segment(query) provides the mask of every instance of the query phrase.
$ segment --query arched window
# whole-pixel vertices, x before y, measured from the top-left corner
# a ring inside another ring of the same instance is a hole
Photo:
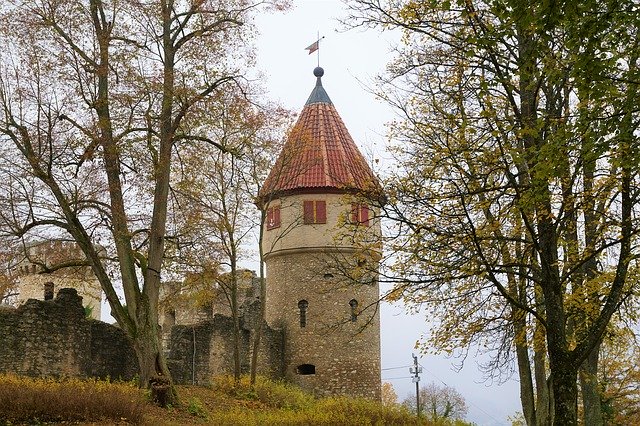
[[[358,303],[356,299],[352,299],[349,303],[349,304],[351,308],[351,322],[355,322],[357,319],[358,314],[357,310],[358,306]]]
[[[303,299],[298,302],[298,307],[300,311],[300,327],[306,327],[306,315],[308,307],[308,301],[307,301]]]
[[[298,366],[297,365],[296,372],[297,374],[304,375],[311,375],[315,374],[315,365],[309,364],[303,364]]]

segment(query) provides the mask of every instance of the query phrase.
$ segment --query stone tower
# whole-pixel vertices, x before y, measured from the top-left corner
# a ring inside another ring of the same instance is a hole
[[[45,300],[53,298],[61,288],[74,288],[82,299],[83,306],[90,309],[92,318],[100,320],[101,316],[102,287],[88,265],[63,268],[51,273],[43,273],[44,267],[70,261],[85,259],[80,249],[75,242],[55,240],[30,243],[26,248],[26,256],[16,267],[19,278],[18,288],[19,292],[17,303],[21,305],[29,299]]]
[[[284,375],[287,380],[319,395],[341,394],[380,399],[380,328],[378,308],[379,288],[377,277],[380,254],[380,224],[372,204],[383,196],[379,183],[355,144],[322,85],[323,68],[314,69],[317,82],[285,144],[259,195],[259,203],[266,215],[263,243],[267,273],[266,318],[270,326],[283,328],[285,342]]]

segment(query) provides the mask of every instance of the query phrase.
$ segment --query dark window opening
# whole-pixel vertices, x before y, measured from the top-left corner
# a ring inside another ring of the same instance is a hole
[[[305,200],[303,203],[303,214],[304,224],[323,224],[327,222],[326,217],[326,202],[323,200]]]
[[[358,303],[356,299],[352,299],[349,303],[349,304],[351,308],[351,322],[355,322],[357,319],[358,314],[357,310],[358,306]]]
[[[298,303],[298,307],[300,311],[300,327],[306,327],[306,315],[308,307],[308,302],[305,300],[300,300]]]
[[[296,370],[297,374],[304,375],[314,375],[316,372],[315,365],[309,364],[303,364],[298,366],[297,366]]]
[[[52,282],[46,282],[44,285],[44,300],[52,300],[54,297],[54,283]]]

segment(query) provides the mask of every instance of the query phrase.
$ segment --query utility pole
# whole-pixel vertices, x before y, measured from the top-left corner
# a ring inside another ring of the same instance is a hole
[[[417,415],[419,419],[421,415],[420,399],[419,396],[419,383],[420,379],[419,375],[422,371],[422,367],[418,365],[418,359],[416,355],[412,353],[412,355],[414,362],[414,366],[410,368],[410,373],[414,375],[412,378],[412,382],[414,382],[416,387],[416,403]]]

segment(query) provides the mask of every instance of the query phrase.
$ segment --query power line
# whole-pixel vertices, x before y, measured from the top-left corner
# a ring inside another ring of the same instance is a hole
[[[385,380],[396,380],[403,379],[403,380],[412,378],[412,376],[404,376],[402,377],[396,377],[386,378],[382,378],[383,382]]]
[[[390,367],[386,368],[382,368],[381,371],[391,370],[398,369],[408,368],[412,366],[409,365],[405,365],[407,366]]]

